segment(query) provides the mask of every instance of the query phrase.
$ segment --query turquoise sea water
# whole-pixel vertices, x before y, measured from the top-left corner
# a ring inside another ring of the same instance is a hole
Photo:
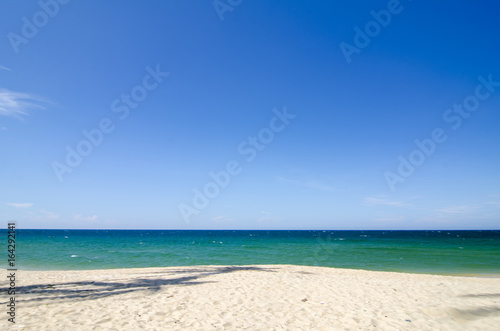
[[[208,265],[289,264],[419,273],[500,275],[500,231],[296,231],[166,230],[36,230],[16,229],[16,268],[28,270],[63,270]],[[7,231],[2,229],[2,236],[5,240],[5,250],[7,250]],[[0,263],[1,268],[7,268],[7,256]]]

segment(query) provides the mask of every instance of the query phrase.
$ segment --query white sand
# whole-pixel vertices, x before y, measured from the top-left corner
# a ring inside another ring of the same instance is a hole
[[[453,277],[296,266],[204,266],[200,267],[187,267],[75,271],[17,271],[17,281],[22,290],[16,294],[16,325],[7,327],[6,303],[8,299],[4,290],[1,300],[3,309],[0,329],[27,330],[195,330],[445,330],[500,330],[500,278]],[[7,282],[1,281],[4,289]]]

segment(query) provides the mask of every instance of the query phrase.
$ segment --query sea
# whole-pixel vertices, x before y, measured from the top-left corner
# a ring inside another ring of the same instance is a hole
[[[451,275],[469,275],[489,277],[500,277],[500,231],[339,231],[321,230],[317,231],[281,230],[274,231],[256,230],[42,230],[16,229],[15,268],[22,270],[80,270],[206,265],[250,265],[285,264],[386,271]],[[0,263],[1,268],[9,268],[6,252]],[[2,230],[2,235],[7,251],[7,230]]]

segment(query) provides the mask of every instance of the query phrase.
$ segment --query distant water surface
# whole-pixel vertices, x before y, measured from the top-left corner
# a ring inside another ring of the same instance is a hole
[[[500,276],[500,231],[290,231],[174,230],[35,230],[17,229],[16,256],[17,268],[28,270],[67,270],[209,265],[290,264],[387,271],[441,274],[468,274],[494,276]],[[7,257],[0,261],[1,268],[7,268]],[[6,230],[2,230],[2,237],[7,238]]]

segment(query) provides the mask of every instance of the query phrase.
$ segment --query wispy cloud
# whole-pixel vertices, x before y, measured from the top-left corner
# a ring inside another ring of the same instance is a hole
[[[59,214],[58,214],[54,212],[44,210],[40,210],[40,217],[46,219],[54,220],[59,218]]]
[[[44,222],[50,220],[55,220],[59,219],[59,214],[55,213],[56,212],[49,211],[42,209],[43,210],[35,211],[27,211],[25,217],[24,217],[26,220],[40,222]]]
[[[395,206],[400,207],[411,206],[410,204],[403,202],[400,201],[387,199],[385,198],[368,197],[363,200],[363,204],[368,205],[380,205]]]
[[[284,219],[281,217],[273,216],[271,212],[267,211],[261,211],[262,216],[256,220],[258,221],[256,222],[267,222],[267,223],[280,221]]]
[[[30,208],[32,205],[33,207],[33,203],[4,203],[7,205],[17,208]]]
[[[5,70],[9,71],[12,70],[4,66],[0,65],[0,70]]]
[[[73,217],[73,221],[78,222],[95,222],[99,221],[98,217],[95,214],[91,216],[84,216],[80,214],[78,214]]]
[[[44,109],[43,103],[47,103],[47,101],[39,97],[30,94],[18,92],[11,91],[7,89],[0,88],[0,116],[6,116],[19,117],[28,115],[27,110],[32,109]]]
[[[214,217],[213,216],[212,221],[218,222],[222,222],[220,223],[226,222],[231,223],[229,222],[234,222],[235,220],[234,218],[230,218],[225,216],[215,216],[217,217]]]
[[[383,215],[385,216],[381,216],[374,219],[374,221],[382,223],[400,223],[406,220],[408,218],[404,216],[391,216]]]
[[[477,207],[472,206],[468,205],[463,205],[459,206],[452,206],[444,208],[437,210],[438,212],[446,214],[466,214],[471,212],[477,210]]]
[[[496,195],[491,195],[487,198],[491,199],[487,201],[484,203],[487,205],[500,205],[500,196]]]

